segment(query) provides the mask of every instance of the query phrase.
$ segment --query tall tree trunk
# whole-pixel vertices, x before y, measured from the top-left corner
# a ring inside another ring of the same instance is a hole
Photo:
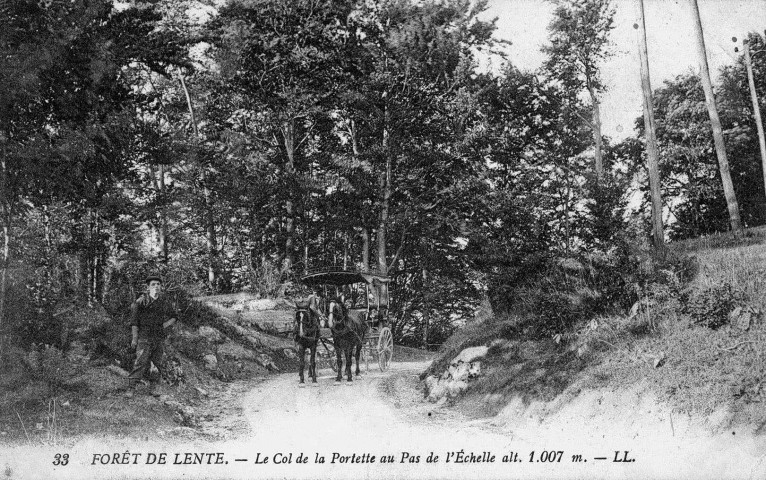
[[[423,291],[422,293],[423,297],[423,312],[422,312],[424,328],[423,339],[423,344],[426,350],[428,350],[428,336],[430,324],[430,304],[429,281],[428,271],[425,267],[422,269]]]
[[[204,204],[203,219],[205,226],[208,255],[208,279],[209,289],[214,292],[216,290],[217,272],[217,242],[211,204],[211,192],[207,184],[205,167],[199,161],[200,175],[200,180],[203,187],[203,200]],[[200,137],[192,102],[182,73],[179,77],[182,88],[184,92],[195,137],[195,145],[199,147]]]
[[[7,162],[5,145],[2,145],[2,155],[0,158],[0,212],[2,219],[3,243],[0,270],[0,365],[4,366],[5,362],[4,357],[9,339],[5,333],[5,317],[7,286],[7,277],[10,255],[10,221],[9,196],[7,190]],[[0,141],[4,141],[6,136],[1,136]]]
[[[295,220],[295,209],[292,197],[292,188],[288,188],[288,194],[289,196],[285,204],[285,211],[286,215],[285,222],[286,228],[285,251],[285,269],[289,272],[294,264]],[[285,149],[286,156],[285,161],[285,171],[287,178],[291,185],[294,179],[295,167],[296,141],[295,120],[291,119],[282,126],[283,145]]]
[[[100,302],[102,296],[103,280],[103,272],[104,268],[103,257],[104,246],[101,242],[101,227],[102,229],[100,214],[100,210],[96,209],[94,213],[94,226],[93,247],[93,298],[95,302]]]
[[[731,176],[720,119],[718,113],[710,76],[700,14],[697,0],[692,0],[692,8],[694,16],[694,23],[700,66],[700,77],[705,96],[712,129],[713,136],[723,188],[729,214],[731,227],[736,235],[741,235],[742,229],[739,208]]]
[[[343,270],[347,270],[348,269],[349,257],[349,249],[348,232],[344,232],[343,237]]]
[[[43,205],[43,221],[44,229],[45,251],[44,266],[44,287],[47,292],[51,292],[53,284],[53,245],[51,227],[51,219],[49,207],[48,205]]]
[[[85,265],[87,269],[86,276],[86,294],[87,304],[89,307],[93,306],[94,298],[94,265],[95,261],[94,248],[94,216],[92,208],[88,208],[86,219],[87,224],[86,231]]]
[[[362,270],[366,272],[370,270],[370,237],[369,232],[367,228],[362,228],[361,231],[360,236],[362,239]]]
[[[571,222],[570,217],[571,189],[572,183],[571,174],[568,170],[563,173],[566,175],[566,183],[564,211],[565,217],[565,233],[566,237],[565,239],[566,243],[565,248],[566,253],[568,256],[570,252],[571,240]],[[568,158],[567,161],[568,164]]]
[[[592,130],[594,141],[594,152],[595,168],[599,184],[603,179],[604,174],[603,157],[602,132],[602,126],[600,112],[600,103],[595,89],[589,80],[587,86],[592,103]]]
[[[165,166],[160,164],[158,171],[159,175],[158,184],[159,182],[160,206],[160,225],[159,232],[160,248],[161,262],[167,265],[169,257],[168,234],[167,207],[167,190],[165,180]]]
[[[762,164],[762,172],[763,176],[765,193],[766,193],[766,142],[759,104],[753,73],[748,39],[746,37],[743,42],[745,61],[747,71],[749,87],[753,109],[753,114],[756,125]]]
[[[359,235],[362,239],[362,250],[361,254],[362,258],[362,270],[366,272],[370,270],[370,237],[368,229],[362,226]],[[355,121],[351,118],[349,132],[352,142],[351,141],[352,149],[352,154],[355,161],[359,160],[360,153],[357,135],[357,130]],[[346,245],[348,245],[348,237],[346,237]]]
[[[641,79],[643,94],[643,110],[645,129],[646,149],[652,207],[653,241],[656,251],[664,251],[664,232],[662,216],[662,203],[659,172],[658,168],[659,156],[655,130],[655,121],[653,111],[653,101],[651,87],[645,24],[644,1],[639,0],[640,20],[638,25],[639,35],[639,46]]]
[[[358,161],[359,155],[359,146],[358,142],[356,124],[352,118],[350,121],[350,128],[349,130],[352,142],[352,150],[354,159]]]
[[[385,107],[382,145],[386,161],[385,166],[385,171],[378,175],[378,185],[380,204],[377,232],[377,262],[378,272],[382,275],[387,275],[386,234],[389,217],[389,206],[391,194],[392,152],[392,147],[390,143],[390,110]]]
[[[0,271],[0,327],[3,327],[5,316],[7,289],[7,284],[8,268],[10,257],[10,240],[11,240],[9,220],[4,213],[4,219],[2,228],[3,234],[2,259],[2,268]],[[8,344],[8,338],[2,330],[0,330],[0,344],[0,364],[3,363],[3,357],[5,348]]]

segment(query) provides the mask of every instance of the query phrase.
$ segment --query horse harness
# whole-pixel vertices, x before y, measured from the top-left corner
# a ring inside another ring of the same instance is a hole
[[[343,324],[343,330],[338,330],[333,327],[331,330],[334,337],[336,334],[340,336],[347,334],[347,330],[348,331],[352,332],[356,337],[360,345],[364,345],[364,341],[355,329],[351,328],[348,324],[349,317],[348,314],[343,307],[339,307],[342,313],[345,320]]]
[[[312,312],[307,308],[299,308],[296,312],[296,339],[314,340],[318,337],[319,327],[312,319]],[[308,328],[304,329],[305,320],[301,317],[304,316],[309,319],[309,324]]]

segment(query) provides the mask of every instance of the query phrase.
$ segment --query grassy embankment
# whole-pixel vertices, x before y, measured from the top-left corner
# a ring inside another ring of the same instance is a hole
[[[670,246],[672,253],[694,257],[698,272],[690,281],[643,299],[632,314],[602,316],[578,324],[574,331],[559,338],[525,339],[522,321],[513,316],[490,316],[478,319],[450,339],[429,371],[438,374],[458,352],[469,346],[490,345],[489,353],[482,363],[483,374],[472,382],[466,394],[455,401],[477,403],[470,411],[494,415],[513,398],[521,397],[525,402],[552,400],[569,387],[618,390],[640,385],[676,411],[704,417],[723,407],[728,412],[731,424],[751,424],[759,432],[766,423],[766,411],[761,407],[766,399],[766,319],[763,314],[766,309],[766,228],[749,230],[744,238],[737,239],[727,234],[674,243]]]
[[[292,342],[267,335],[238,315],[226,318],[206,305],[187,299],[178,322],[166,343],[165,358],[166,374],[160,384],[153,389],[141,388],[127,395],[127,371],[134,360],[128,352],[129,332],[126,319],[112,317],[101,307],[79,307],[65,312],[71,342],[65,351],[46,347],[28,348],[12,347],[10,358],[0,373],[0,444],[70,443],[84,436],[148,439],[185,437],[190,438],[230,438],[246,432],[248,425],[225,424],[232,418],[241,418],[234,412],[240,404],[232,400],[247,381],[263,379],[271,373],[293,369],[295,361],[285,349]]]

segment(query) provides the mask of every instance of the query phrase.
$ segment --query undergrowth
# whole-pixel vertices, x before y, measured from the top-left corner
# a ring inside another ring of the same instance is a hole
[[[512,398],[550,400],[574,383],[594,388],[630,388],[639,384],[680,411],[706,415],[722,408],[729,412],[728,422],[760,425],[759,430],[766,430],[766,414],[760,406],[766,399],[766,327],[762,312],[766,311],[766,249],[762,242],[766,237],[766,229],[756,229],[739,238],[723,235],[672,244],[665,259],[640,254],[630,258],[631,269],[622,272],[620,288],[631,301],[628,307],[618,308],[581,309],[576,320],[565,325],[547,312],[558,306],[565,312],[572,312],[590,300],[576,297],[578,289],[595,298],[599,297],[581,287],[589,285],[588,279],[565,282],[560,281],[547,283],[558,289],[537,316],[533,308],[519,309],[472,324],[458,332],[443,346],[438,357],[424,375],[440,375],[462,349],[479,345],[491,346],[482,363],[482,376],[471,382],[466,398]],[[533,296],[541,292],[527,288],[525,295]],[[540,306],[529,300],[524,306]],[[569,269],[567,274],[588,269]],[[495,413],[500,406],[486,413]]]

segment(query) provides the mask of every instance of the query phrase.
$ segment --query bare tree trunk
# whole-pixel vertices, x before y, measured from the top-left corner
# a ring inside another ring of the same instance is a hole
[[[741,235],[742,229],[739,208],[731,176],[720,119],[718,113],[710,76],[700,14],[697,0],[692,0],[694,22],[700,66],[700,77],[706,99],[713,135],[725,197],[729,214],[731,227],[736,235]]]
[[[370,271],[370,237],[369,232],[367,228],[362,228],[360,235],[362,239],[362,267],[363,271]]]
[[[386,162],[386,170],[385,175],[381,175],[379,179],[379,189],[382,195],[380,203],[381,203],[377,230],[376,234],[377,236],[378,270],[381,275],[386,275],[388,270],[387,262],[386,243],[386,233],[389,216],[389,205],[391,193],[390,179],[391,173],[391,160],[390,155],[387,155]]]
[[[565,195],[566,195],[564,207],[565,219],[565,228],[566,242],[565,249],[567,256],[570,253],[571,239],[570,201],[571,197],[571,173],[568,171],[563,172],[566,176],[566,186]]]
[[[102,268],[100,280],[101,284],[100,291],[100,296],[99,301],[102,305],[105,303],[109,292],[110,283],[113,276],[113,269],[108,265],[107,258],[107,254],[105,250],[101,256],[101,260]]]
[[[3,238],[2,255],[0,269],[0,365],[4,365],[4,356],[6,348],[8,342],[8,338],[4,331],[7,288],[7,277],[10,255],[10,215],[9,202],[7,188],[7,168],[6,151],[3,144],[2,156],[0,159],[0,214],[2,214],[2,224]],[[5,137],[3,136],[0,141],[4,141]]]
[[[347,270],[348,269],[349,257],[349,249],[348,232],[344,232],[343,239],[343,270]]]
[[[53,264],[52,260],[53,254],[53,245],[51,227],[51,219],[48,205],[43,205],[43,219],[45,244],[44,263],[45,268],[43,273],[44,277],[44,283],[46,291],[51,292],[53,283]]]
[[[428,348],[428,335],[430,324],[430,306],[429,287],[428,289],[429,281],[428,270],[425,268],[422,269],[423,291],[422,293],[423,297],[423,311],[422,311],[424,327],[423,340],[423,344],[427,351]]]
[[[167,265],[169,257],[168,234],[167,207],[167,191],[165,181],[165,165],[159,165],[159,190],[161,202],[160,203],[160,225],[159,234],[160,246],[161,262]]]
[[[752,104],[753,106],[753,114],[756,125],[762,162],[762,169],[765,191],[766,193],[766,142],[759,104],[754,80],[749,45],[746,37],[743,42],[744,46],[744,53]]]
[[[370,235],[368,230],[366,227],[362,227],[359,235],[362,239],[362,271],[370,271]],[[354,160],[358,160],[360,153],[357,135],[356,122],[351,118],[349,132],[351,138],[352,152]],[[348,248],[348,237],[346,237],[346,248]],[[384,132],[384,143],[387,138]]]
[[[349,130],[352,142],[352,150],[354,159],[358,161],[359,155],[359,148],[357,136],[357,131],[355,122],[352,118],[350,121],[350,130]]]
[[[102,258],[102,246],[99,239],[101,238],[100,232],[101,226],[100,211],[96,210],[94,213],[94,234],[92,238],[93,246],[93,297],[94,301],[99,302],[101,298],[102,278],[103,267]]]
[[[653,111],[653,102],[649,70],[645,23],[644,2],[639,0],[640,20],[638,25],[639,35],[639,50],[641,65],[641,79],[643,94],[643,110],[645,129],[646,149],[652,207],[653,241],[655,249],[659,251],[664,250],[664,232],[662,216],[662,203],[659,172],[658,168],[659,156],[655,130],[655,121]]]
[[[7,290],[7,284],[8,266],[10,255],[9,247],[10,243],[10,229],[7,221],[3,221],[3,240],[2,263],[2,268],[0,271],[0,327],[2,327],[5,319],[5,310]],[[2,364],[4,351],[8,343],[8,338],[3,332],[0,336],[0,362]]]
[[[216,291],[217,269],[217,241],[215,233],[215,226],[212,213],[211,204],[211,193],[206,180],[206,174],[204,166],[200,163],[200,178],[203,188],[204,211],[203,216],[206,232],[206,239],[208,254],[208,283],[211,291]],[[189,92],[186,86],[183,74],[179,75],[181,85],[184,91],[188,109],[195,136],[195,145],[199,145],[200,136]]]
[[[295,126],[295,122],[292,118],[282,127],[283,143],[286,155],[285,164],[285,172],[289,180],[292,182],[295,170],[296,137]],[[286,214],[285,266],[286,270],[290,271],[294,263],[295,212],[294,203],[291,197],[287,199],[285,206]]]
[[[386,237],[386,233],[389,216],[389,206],[391,194],[391,185],[392,155],[390,141],[390,116],[389,109],[386,108],[384,114],[384,124],[382,144],[384,153],[386,157],[385,172],[379,175],[378,181],[380,204],[377,232],[377,264],[378,272],[382,275],[387,275]]]
[[[85,253],[85,264],[87,269],[86,276],[86,294],[87,304],[90,308],[93,306],[94,296],[94,262],[95,256],[93,250],[94,240],[94,230],[93,211],[90,207],[87,212],[87,237]]]
[[[592,129],[594,140],[594,150],[595,168],[599,184],[603,179],[604,174],[603,157],[602,126],[600,114],[600,103],[593,85],[588,80],[588,89],[592,103]]]

